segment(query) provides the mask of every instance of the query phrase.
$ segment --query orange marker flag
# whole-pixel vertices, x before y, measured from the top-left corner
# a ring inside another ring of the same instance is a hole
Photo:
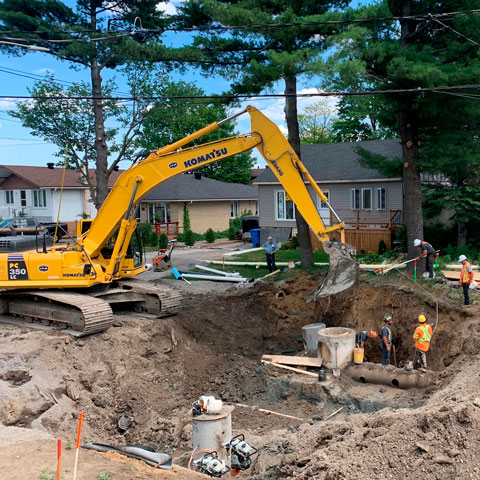
[[[73,476],[73,480],[76,480],[76,474],[78,461],[78,457],[80,444],[81,432],[83,420],[83,413],[79,413],[79,421],[77,433],[76,446],[75,459]]]
[[[56,473],[55,480],[61,480],[61,448],[62,450],[61,443],[61,439],[58,439],[57,448],[57,469]]]

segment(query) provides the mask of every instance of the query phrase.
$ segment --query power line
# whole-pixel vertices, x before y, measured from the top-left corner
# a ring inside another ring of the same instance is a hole
[[[4,145],[0,144],[0,148],[9,147],[27,146],[33,146],[33,145],[37,146],[42,145],[46,145],[50,143],[48,142],[43,142],[41,143],[19,144],[12,144]]]
[[[380,21],[398,21],[405,20],[428,21],[439,18],[447,20],[453,17],[480,13],[480,9],[473,9],[432,14],[430,13],[405,16],[395,16],[373,17],[354,19],[326,20],[262,24],[249,24],[229,26],[225,25],[213,25],[206,27],[169,27],[153,29],[138,28],[134,26],[130,29],[101,31],[89,29],[65,30],[60,29],[47,32],[44,30],[36,30],[32,31],[24,30],[10,30],[0,31],[4,34],[20,33],[33,34],[57,33],[62,34],[85,34],[92,33],[103,35],[109,33],[113,34],[102,37],[93,38],[63,39],[27,38],[5,37],[1,37],[7,40],[24,41],[35,41],[49,43],[58,43],[100,41],[132,35],[139,33],[186,32],[191,31],[223,31],[243,29],[247,30],[269,28],[273,29],[282,28],[292,28],[304,26],[337,25],[365,23]]]
[[[121,101],[130,101],[179,100],[235,99],[288,98],[294,97],[299,98],[349,96],[382,95],[389,94],[415,94],[427,92],[438,92],[454,90],[479,89],[480,84],[471,84],[469,85],[462,85],[431,87],[421,87],[406,89],[371,90],[361,91],[320,92],[288,94],[244,94],[192,96],[186,95],[168,96],[139,96],[123,97],[103,96],[99,97],[85,96],[54,96],[38,95],[34,96],[24,95],[0,95],[0,99],[14,99],[59,100],[98,100]]]
[[[475,40],[471,39],[460,32],[459,32],[451,27],[452,26],[447,25],[436,18],[432,17],[431,15],[432,20],[446,28],[450,30],[459,36],[463,38],[474,45],[479,46],[480,46],[480,43],[476,42]]]
[[[41,142],[44,140],[38,140],[30,138],[26,139],[22,138],[4,137],[0,137],[0,140],[8,140],[25,141],[30,141]]]

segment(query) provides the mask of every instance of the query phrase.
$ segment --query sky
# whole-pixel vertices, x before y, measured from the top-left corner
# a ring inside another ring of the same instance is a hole
[[[40,79],[49,74],[54,75],[56,80],[65,82],[90,81],[89,71],[85,69],[80,71],[69,69],[69,62],[61,62],[53,56],[40,52],[29,52],[20,57],[9,56],[0,52],[0,96],[29,95],[28,89],[33,87],[36,79]],[[54,154],[59,150],[56,146],[32,135],[29,129],[23,127],[20,121],[8,115],[8,110],[15,110],[17,101],[12,99],[0,99],[0,164],[9,165],[27,165],[46,166],[47,162],[58,162],[59,158]],[[206,78],[194,69],[190,69],[186,74],[172,73],[172,79],[193,82],[208,94],[219,94],[229,89],[228,81],[219,76]],[[286,129],[283,98],[277,99],[253,99],[243,102],[242,108],[248,104],[255,105],[286,134]],[[251,131],[247,114],[237,121],[237,133],[243,133]],[[298,93],[313,93],[320,90],[309,82],[300,81]],[[318,101],[318,98],[298,99],[299,114],[303,112],[306,106]],[[174,46],[186,41],[184,34],[172,34],[168,37]],[[175,7],[180,2],[175,2],[158,4],[168,13],[174,13]],[[282,83],[278,83],[268,93],[282,93],[284,88]],[[258,154],[254,153],[258,166],[263,166],[264,162]],[[104,80],[112,76],[114,72],[105,70],[103,74]],[[130,163],[125,161],[120,163],[120,168],[128,168]],[[72,5],[74,1],[68,1],[64,3]],[[333,106],[337,100],[331,99]],[[239,110],[233,109],[232,114]]]

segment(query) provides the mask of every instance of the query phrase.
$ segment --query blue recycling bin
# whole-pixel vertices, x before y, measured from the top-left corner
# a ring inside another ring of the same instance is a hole
[[[253,248],[261,246],[260,245],[260,229],[251,229],[250,232],[252,240],[252,246]]]

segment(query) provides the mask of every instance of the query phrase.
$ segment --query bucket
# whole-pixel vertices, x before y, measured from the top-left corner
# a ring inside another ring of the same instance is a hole
[[[326,381],[326,370],[324,369],[320,369],[318,373],[318,378],[319,382],[323,382]]]
[[[362,364],[364,359],[364,348],[354,348],[353,355],[355,364]]]

